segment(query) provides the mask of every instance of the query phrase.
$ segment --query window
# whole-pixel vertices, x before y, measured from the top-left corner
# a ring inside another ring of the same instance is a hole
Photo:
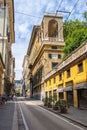
[[[49,80],[49,85],[51,85],[51,80]]]
[[[67,78],[71,77],[70,76],[70,70],[71,69],[67,70]]]
[[[58,59],[58,55],[57,54],[53,54],[51,55],[52,59]]]
[[[45,84],[45,87],[47,87],[47,81]]]
[[[57,49],[57,46],[52,46],[52,49]]]
[[[59,63],[52,63],[52,70],[57,64]]]
[[[51,55],[52,54],[49,54],[49,58],[52,58]]]
[[[45,96],[48,97],[48,92],[47,93],[46,91]]]
[[[58,58],[61,59],[61,54],[58,54]]]
[[[0,8],[4,7],[3,6],[2,2],[1,4],[0,2]]]
[[[56,78],[54,77],[53,81],[54,79],[54,83],[56,83]]]
[[[55,20],[53,19],[49,21],[48,28],[48,37],[58,37],[58,22]]]
[[[62,79],[62,74],[59,74],[59,81],[63,80]]]
[[[56,59],[61,59],[61,54],[48,54],[49,58]]]
[[[78,64],[78,73],[83,72],[83,66],[82,62]]]

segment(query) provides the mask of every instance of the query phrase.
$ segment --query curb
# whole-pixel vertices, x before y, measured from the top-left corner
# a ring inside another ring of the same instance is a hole
[[[67,116],[62,114],[57,111],[55,111],[49,108],[47,108],[44,106],[38,105],[41,107],[42,107],[47,110],[59,115],[70,120],[79,124],[85,127],[87,127],[87,124],[85,124],[80,121],[78,121]]]

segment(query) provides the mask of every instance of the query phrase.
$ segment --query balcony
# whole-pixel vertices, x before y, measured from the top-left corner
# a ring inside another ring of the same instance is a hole
[[[64,39],[60,39],[57,37],[45,37],[42,41],[43,43],[46,42],[44,43],[48,42],[47,43],[52,42],[55,43],[53,42],[57,42],[63,45],[66,45],[64,43]]]

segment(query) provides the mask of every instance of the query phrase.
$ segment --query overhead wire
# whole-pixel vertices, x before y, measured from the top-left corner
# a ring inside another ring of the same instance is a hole
[[[61,0],[56,11],[55,16],[56,18],[57,12],[58,12],[61,5],[63,1],[64,0]],[[45,35],[45,37],[48,33],[48,30]]]
[[[41,19],[43,17],[40,17],[28,14],[16,11],[14,12],[20,14],[25,15],[31,17],[40,18]]]
[[[77,0],[69,14],[69,15],[66,20],[66,22],[69,18],[72,12],[77,5],[79,1],[80,0]],[[62,25],[59,30],[58,33],[60,32],[63,26],[64,25]]]
[[[63,0],[61,0],[56,11],[56,15],[57,15],[57,11],[58,12],[60,7],[62,4]]]
[[[67,16],[67,21],[70,16],[72,12],[77,5],[79,1],[80,0],[77,0],[69,14],[68,18]]]

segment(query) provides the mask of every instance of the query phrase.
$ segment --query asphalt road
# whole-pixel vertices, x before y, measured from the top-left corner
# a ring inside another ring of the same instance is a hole
[[[47,110],[35,104],[33,103],[35,102],[29,101],[17,101],[18,103],[18,109],[20,112],[22,120],[22,126],[24,123],[24,128],[19,129],[22,130],[23,129],[28,130],[86,130],[86,129],[79,125],[69,121],[69,120],[66,119]]]

